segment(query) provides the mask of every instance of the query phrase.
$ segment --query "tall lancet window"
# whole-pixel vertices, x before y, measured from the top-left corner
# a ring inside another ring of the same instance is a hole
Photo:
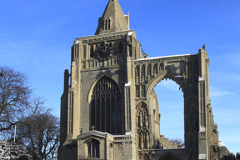
[[[111,26],[111,18],[107,17],[108,18],[104,20],[104,30],[110,30]]]
[[[90,129],[93,125],[94,126],[96,130],[113,134],[121,134],[122,132],[122,128],[121,123],[122,125],[121,118],[122,120],[121,111],[121,96],[119,88],[117,84],[110,78],[106,76],[104,76],[98,81],[94,87],[91,97],[92,98],[90,106],[91,119],[91,123]]]

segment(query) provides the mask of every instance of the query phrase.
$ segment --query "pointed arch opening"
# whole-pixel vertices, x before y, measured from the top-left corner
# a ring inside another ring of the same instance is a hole
[[[165,79],[161,79],[154,88],[154,90],[157,96],[158,102],[158,106],[160,117],[160,134],[169,140],[176,143],[177,141],[177,144],[169,144],[164,142],[166,141],[160,139],[160,142],[161,148],[165,149],[176,148],[183,148],[184,146],[185,137],[184,122],[184,100],[183,93],[184,92],[180,91],[181,87],[178,83],[173,80],[166,78]]]
[[[89,127],[90,127],[94,126],[95,130],[99,131],[106,132],[113,134],[121,134],[122,132],[122,116],[122,112],[121,95],[120,90],[116,82],[110,78],[106,76],[103,76],[102,78],[97,81],[93,89],[91,94],[90,107],[90,120],[91,122]]]

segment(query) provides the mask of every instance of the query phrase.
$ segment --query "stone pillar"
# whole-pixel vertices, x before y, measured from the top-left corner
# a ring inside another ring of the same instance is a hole
[[[207,52],[205,52],[205,46],[201,49],[199,49],[198,58],[199,66],[198,64],[199,71],[198,88],[198,92],[199,110],[199,124],[198,143],[198,152],[199,154],[198,159],[201,160],[208,160],[208,148],[207,135],[206,116],[206,83],[208,83],[206,80],[207,75],[205,75],[209,73],[206,73],[207,64],[205,63],[207,56]]]
[[[127,132],[131,132],[131,99],[130,88],[131,80],[130,82],[125,84],[125,131]]]

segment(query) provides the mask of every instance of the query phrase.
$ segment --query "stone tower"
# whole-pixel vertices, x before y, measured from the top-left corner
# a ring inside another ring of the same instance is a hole
[[[124,15],[118,0],[109,0],[106,8],[102,16],[98,21],[98,26],[94,36],[76,38],[72,47],[71,56],[71,71],[65,70],[64,77],[64,90],[61,100],[61,137],[58,158],[60,160],[104,159],[113,160],[151,159],[162,160],[168,159],[175,160],[190,160],[203,159],[208,160],[217,158],[219,150],[217,126],[213,119],[211,104],[210,105],[208,78],[208,68],[209,62],[207,53],[204,45],[196,54],[151,58],[141,52],[141,45],[137,39],[135,31],[129,29],[129,15]],[[158,106],[158,100],[153,87],[164,78],[170,78],[178,84],[184,95],[185,148],[181,148],[168,140],[165,136],[160,134],[160,116]]]

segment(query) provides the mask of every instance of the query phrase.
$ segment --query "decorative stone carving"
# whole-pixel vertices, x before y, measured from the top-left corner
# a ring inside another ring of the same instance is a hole
[[[138,145],[139,150],[148,149],[150,148],[150,144],[148,143],[150,143],[149,134],[149,117],[146,104],[142,102],[138,107],[137,112],[137,127],[138,139],[138,143],[139,147]]]

